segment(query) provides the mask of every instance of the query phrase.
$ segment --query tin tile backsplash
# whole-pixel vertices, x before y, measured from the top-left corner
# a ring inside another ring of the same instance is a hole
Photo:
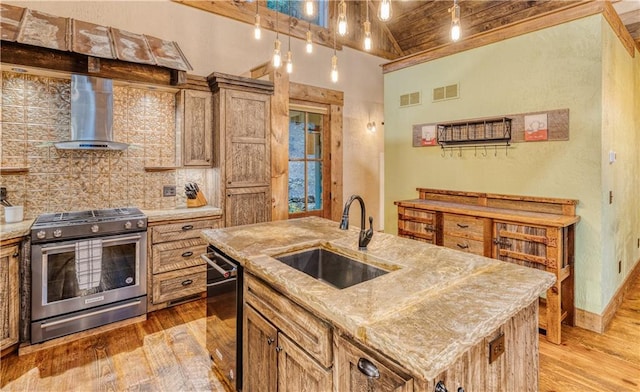
[[[183,186],[187,182],[196,182],[210,194],[213,189],[211,169],[183,169],[153,172],[145,171],[145,167],[176,167],[175,93],[125,86],[114,86],[114,110],[113,127],[115,140],[131,144],[128,150],[120,151],[99,151],[57,150],[51,143],[70,139],[70,80],[8,72],[2,72],[2,88],[0,165],[4,168],[28,168],[28,174],[0,175],[0,184],[7,188],[9,201],[15,205],[24,205],[25,218],[33,218],[42,213],[128,206],[134,206],[145,209],[163,209],[184,206],[186,202]],[[162,197],[163,185],[176,185],[177,197]]]

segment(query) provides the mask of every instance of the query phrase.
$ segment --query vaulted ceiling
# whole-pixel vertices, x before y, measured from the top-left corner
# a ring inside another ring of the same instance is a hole
[[[454,0],[392,0],[393,14],[392,19],[384,23],[377,20],[376,13],[380,0],[361,1],[349,0],[347,4],[347,16],[349,23],[349,33],[344,37],[338,37],[338,47],[347,46],[355,49],[362,50],[364,35],[362,25],[366,19],[368,3],[372,36],[374,43],[372,54],[392,60],[434,50],[452,44],[450,37],[451,15],[449,10]],[[615,11],[601,0],[459,0],[462,31],[460,42],[492,33],[532,20],[550,18],[560,13],[573,14],[575,18],[584,16],[584,12],[575,10],[587,7],[595,8],[600,7],[601,12],[605,13],[609,10],[614,14],[618,13],[624,28],[631,34],[630,43],[640,49],[640,0],[622,0],[614,5]],[[248,23],[253,24],[256,11],[255,2],[247,0],[213,1],[172,0],[174,1]],[[291,25],[291,36],[304,39],[308,26],[307,22],[281,14],[267,8],[265,0],[257,0],[263,28],[274,30],[276,25],[281,33],[287,34]],[[327,46],[333,46],[333,23],[326,29],[313,25],[312,30],[314,42]],[[329,5],[329,13],[331,20],[335,20],[338,1],[330,0]]]

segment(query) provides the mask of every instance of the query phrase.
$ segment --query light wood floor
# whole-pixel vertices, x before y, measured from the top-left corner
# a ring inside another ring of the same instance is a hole
[[[94,336],[85,338],[64,346],[55,347],[19,357],[14,354],[1,359],[0,390],[5,391],[224,391],[211,370],[211,362],[205,348],[206,331],[205,320],[205,300],[199,300],[150,314],[146,321]],[[578,328],[562,327],[563,345],[554,345],[546,342],[542,335],[540,341],[540,392],[558,391],[599,391],[640,391],[640,279],[637,279],[607,331],[601,335]]]

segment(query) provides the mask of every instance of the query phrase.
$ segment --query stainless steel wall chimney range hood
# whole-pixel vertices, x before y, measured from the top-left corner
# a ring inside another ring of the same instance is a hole
[[[123,150],[127,148],[128,144],[113,141],[113,84],[112,80],[83,75],[72,75],[71,80],[71,140],[54,143],[56,148],[61,149],[106,150]]]

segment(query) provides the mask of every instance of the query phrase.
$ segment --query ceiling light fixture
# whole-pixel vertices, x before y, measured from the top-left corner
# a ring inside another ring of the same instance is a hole
[[[261,25],[259,12],[258,5],[258,0],[254,0],[256,3],[255,25],[254,30],[254,38],[258,41],[261,37]]]
[[[371,32],[371,24],[369,20],[369,0],[366,0],[366,19],[363,25],[364,25],[364,48],[366,51],[370,51],[372,47]]]
[[[388,21],[392,16],[391,0],[382,0],[379,7],[378,12],[378,18],[382,21]]]
[[[458,4],[457,5],[457,0],[454,0],[454,5],[448,10],[451,14],[452,19],[451,26],[451,38],[454,42],[459,40],[461,34],[460,19],[460,8]]]
[[[306,52],[310,54],[311,53],[313,52],[313,45],[311,28],[310,27],[311,23],[309,21],[309,25],[308,30],[306,34]]]
[[[276,9],[275,15],[276,19],[276,38],[274,44],[274,51],[272,61],[273,65],[275,68],[279,68],[281,64],[281,52],[280,50],[281,44],[279,40],[279,32],[278,23],[279,17],[279,13]]]
[[[314,1],[312,0],[306,0],[305,3],[305,12],[307,16],[313,16],[314,12]]]
[[[291,15],[289,15],[288,26],[288,49],[286,63],[286,69],[287,73],[291,74],[293,70],[292,56],[291,47]],[[291,0],[288,0],[288,4],[290,10],[291,7]]]
[[[341,36],[345,36],[347,33],[348,26],[347,21],[347,16],[346,18],[347,13],[346,10],[347,6],[344,0],[341,0],[338,6],[339,11],[338,13],[338,17],[337,21],[338,25],[338,32]]]

